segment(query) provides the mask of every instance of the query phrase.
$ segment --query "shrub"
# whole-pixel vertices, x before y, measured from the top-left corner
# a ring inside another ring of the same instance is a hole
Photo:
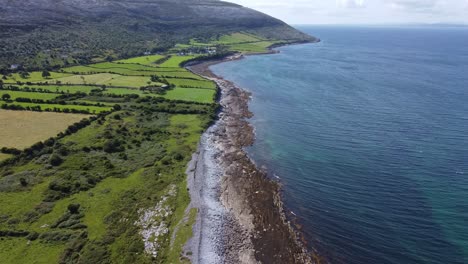
[[[121,142],[119,140],[115,139],[110,139],[104,144],[103,149],[105,152],[110,153],[120,152],[124,151],[124,147],[123,147]]]
[[[78,213],[80,208],[80,204],[69,204],[67,208],[70,213],[72,214],[76,214]]]
[[[55,154],[51,156],[50,160],[50,164],[53,166],[58,166],[62,164],[63,163],[63,159],[59,156]]]

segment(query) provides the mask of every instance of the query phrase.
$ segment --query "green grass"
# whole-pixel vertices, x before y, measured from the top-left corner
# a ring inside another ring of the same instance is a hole
[[[149,86],[148,81],[152,85],[162,85],[159,83],[151,82],[149,77],[139,76],[124,76],[116,74],[104,73],[99,74],[83,75],[76,75],[57,79],[57,81],[61,81],[63,85],[64,84],[82,84],[105,85],[110,86],[133,87],[138,88],[144,86]]]
[[[125,67],[103,68],[95,68],[88,66],[75,66],[77,67],[66,68],[62,70],[72,73],[77,73],[86,75],[100,73],[113,73],[122,75],[133,76],[153,76],[151,75],[167,76],[183,78],[190,78],[203,79],[203,78],[188,71],[184,69],[172,68],[152,68],[152,71],[144,70],[140,70],[126,69]],[[124,63],[120,65],[125,65]]]
[[[168,263],[177,263],[181,262],[180,257],[183,251],[183,247],[187,242],[193,235],[193,225],[195,224],[198,210],[196,208],[192,208],[185,217],[180,223],[171,248],[168,254]],[[191,263],[186,260],[182,260],[182,263]]]
[[[123,95],[136,94],[140,96],[158,96],[157,94],[153,94],[139,90],[140,89],[135,89],[117,88],[109,88],[104,91],[104,94],[108,94]]]
[[[87,94],[91,93],[91,91],[95,89],[99,89],[99,87],[91,86],[68,86],[64,85],[62,86],[19,86],[20,90],[26,88],[24,87],[35,88],[37,92],[40,89],[56,93],[71,93],[82,92]],[[104,92],[104,94],[126,95],[131,94],[136,94],[142,96],[159,96],[159,95],[141,91],[137,88],[130,89],[128,88],[107,88]],[[5,90],[4,93],[9,93],[10,91]],[[1,89],[0,91],[0,95],[3,94]],[[39,93],[42,94],[44,93]]]
[[[116,62],[123,63],[130,63],[148,65],[155,65],[154,62],[155,62],[165,57],[161,55],[150,55],[148,56],[144,56],[132,58],[124,60],[120,60]]]
[[[64,69],[64,71],[71,72],[76,72],[81,74],[85,74],[106,73],[115,73],[123,75],[136,76],[148,76],[155,75],[157,71],[143,71],[133,70],[122,68],[96,68],[84,66],[75,66],[77,67],[68,68]]]
[[[28,87],[37,91],[44,90],[56,93],[78,93],[76,92],[90,93],[92,89],[96,89],[99,87],[87,86],[76,86],[56,85],[38,86],[30,85],[32,86],[26,85],[24,86],[17,86],[21,89],[26,89],[24,88]]]
[[[192,115],[173,115],[170,120],[171,124],[171,129],[178,133],[185,133],[189,135],[186,138],[185,144],[190,146],[195,149],[201,135],[202,120],[201,120],[199,115],[190,114]],[[173,139],[168,140],[173,144],[170,148],[177,148],[181,144],[175,143],[177,142]]]
[[[163,97],[167,99],[174,100],[180,100],[197,102],[204,103],[211,103],[214,101],[214,97],[217,91],[213,90],[205,89],[182,88],[175,88],[175,89],[167,91],[167,92]]]
[[[52,110],[52,109],[56,108],[61,110],[66,109],[85,110],[90,112],[91,113],[97,114],[103,112],[109,111],[113,108],[111,107],[103,107],[91,106],[71,105],[51,104],[41,104],[31,103],[16,102],[12,103],[8,103],[8,105],[21,105],[19,106],[27,107],[40,106],[42,111],[48,111],[48,109]]]
[[[216,41],[217,43],[222,44],[242,43],[245,42],[256,42],[265,40],[253,35],[245,33],[235,33],[228,35],[224,35],[220,37],[218,41]]]
[[[40,231],[42,225],[51,225],[62,215],[67,211],[67,207],[69,204],[76,203],[80,204],[84,214],[83,223],[88,226],[88,235],[91,240],[101,239],[106,232],[106,225],[104,222],[105,217],[113,211],[113,205],[125,191],[140,187],[145,184],[144,183],[141,176],[143,169],[141,169],[125,178],[106,178],[92,189],[88,191],[75,194],[70,197],[57,202],[52,212],[41,217],[32,227],[35,230]]]
[[[43,199],[43,194],[48,187],[49,181],[48,179],[42,183],[36,185],[29,190],[27,189],[23,191],[17,192],[0,192],[0,200],[2,204],[0,207],[0,215],[9,215],[13,218],[21,218],[26,212],[30,211],[33,206],[40,204]],[[4,224],[0,224],[0,227],[5,228]]]
[[[54,99],[61,94],[46,93],[32,92],[15,91],[5,90],[0,90],[0,95],[6,94],[10,95],[12,100],[14,100],[17,98],[26,98],[33,99],[50,100]]]
[[[268,47],[272,46],[274,44],[278,42],[270,41],[262,41],[260,42],[236,44],[234,44],[229,46],[229,49],[236,51],[248,53],[264,52],[268,51]]]
[[[144,65],[139,64],[121,63],[113,63],[107,62],[105,63],[101,63],[88,65],[87,67],[103,69],[107,70],[122,69],[126,69],[132,71],[149,71],[153,72],[172,71],[185,71],[185,69],[179,68],[175,69],[169,68],[171,69],[160,68]]]
[[[44,243],[38,240],[34,241],[29,241],[24,238],[3,238],[0,244],[0,257],[1,263],[16,264],[22,264],[26,263],[30,264],[34,264],[59,263],[59,257],[65,249],[66,245],[58,243]]]
[[[173,55],[172,57],[163,63],[158,66],[163,67],[176,68],[180,67],[180,64],[191,59],[195,58],[197,56],[181,56]]]
[[[18,73],[14,73],[11,78],[9,76],[7,80],[4,80],[5,83],[16,83],[17,81],[26,82],[42,82],[49,81],[49,82],[53,79],[61,78],[64,77],[69,76],[72,74],[64,73],[50,72],[51,76],[47,79],[42,77],[42,72],[31,72],[28,78],[21,78],[21,77]]]
[[[174,77],[181,78],[192,78],[200,80],[206,80],[202,77],[192,73],[190,71],[184,70],[186,71],[182,71],[164,72],[157,72],[157,75],[160,76]]]
[[[193,88],[203,88],[216,90],[216,85],[214,82],[206,80],[202,80],[182,79],[174,79],[170,78],[172,79],[167,79],[168,82],[177,86],[178,87],[187,86]],[[182,88],[186,88],[188,87],[184,87]]]

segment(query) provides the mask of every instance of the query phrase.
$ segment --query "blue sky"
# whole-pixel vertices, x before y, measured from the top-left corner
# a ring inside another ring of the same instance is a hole
[[[264,12],[292,24],[395,24],[418,23],[449,23],[468,24],[468,0],[281,0],[226,0],[236,3]]]

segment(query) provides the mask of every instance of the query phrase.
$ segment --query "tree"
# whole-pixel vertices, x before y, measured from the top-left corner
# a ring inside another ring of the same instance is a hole
[[[59,156],[55,154],[50,158],[50,164],[53,166],[59,166],[63,161],[63,159]]]
[[[20,180],[20,184],[24,187],[26,187],[28,184],[27,180],[25,178],[21,177]]]
[[[7,101],[8,101],[12,98],[11,97],[9,94],[3,94],[2,96],[2,100]]]
[[[45,69],[42,73],[42,77],[45,78],[47,78],[51,76],[50,72],[46,70]]]
[[[29,78],[30,75],[29,74],[27,71],[22,71],[21,73],[20,71],[20,76],[22,79],[26,79]]]
[[[67,210],[68,208],[68,211],[72,214],[78,214],[79,212],[80,204],[69,204]]]

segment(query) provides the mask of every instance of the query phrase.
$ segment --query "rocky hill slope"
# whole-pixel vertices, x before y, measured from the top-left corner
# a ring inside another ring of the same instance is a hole
[[[41,68],[59,65],[89,62],[94,57],[126,57],[140,54],[146,51],[156,51],[166,49],[177,43],[183,43],[194,37],[205,38],[236,31],[248,31],[264,37],[278,39],[311,40],[308,36],[290,27],[281,21],[256,11],[235,4],[214,0],[22,0],[0,0],[0,67],[5,69],[14,64],[19,64],[29,68]]]

